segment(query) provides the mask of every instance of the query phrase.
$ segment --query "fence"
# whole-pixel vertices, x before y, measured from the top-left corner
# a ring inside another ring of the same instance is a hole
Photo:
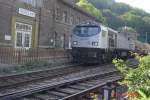
[[[21,49],[9,48],[0,48],[0,63],[5,64],[25,64],[25,63],[37,60],[42,61],[40,60],[48,61],[52,60],[54,61],[58,59],[59,58],[68,58],[69,56],[69,51],[67,50],[50,49],[27,49],[29,50],[25,49]]]

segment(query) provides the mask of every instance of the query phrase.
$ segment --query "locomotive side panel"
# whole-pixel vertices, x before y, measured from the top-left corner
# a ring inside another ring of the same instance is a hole
[[[118,34],[117,43],[117,47],[118,49],[122,49],[129,50],[130,49],[129,46],[129,41],[127,37],[126,37],[122,34]]]
[[[108,47],[108,31],[107,27],[101,26],[101,30],[100,37],[96,37],[99,38],[100,42],[100,44],[99,48],[107,49]]]
[[[108,49],[117,49],[117,38],[118,32],[112,29],[108,28]]]

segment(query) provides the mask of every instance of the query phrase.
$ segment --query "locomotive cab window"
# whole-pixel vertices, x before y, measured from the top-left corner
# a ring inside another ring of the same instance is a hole
[[[96,26],[77,26],[74,30],[74,34],[76,34],[78,36],[82,37],[86,37],[93,36],[99,34],[100,30],[100,27]]]

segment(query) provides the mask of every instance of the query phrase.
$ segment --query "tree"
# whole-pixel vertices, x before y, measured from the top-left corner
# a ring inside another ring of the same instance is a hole
[[[141,16],[139,16],[135,15],[130,12],[128,12],[124,14],[120,17],[124,20],[124,21],[127,26],[130,26],[137,30],[139,32],[143,32],[144,30],[144,23],[145,25],[144,21],[143,21]]]
[[[94,6],[86,0],[81,0],[76,4],[79,6],[87,11],[87,12],[96,17],[103,23],[105,22],[105,18],[102,16],[102,12],[99,10]]]
[[[81,7],[94,16],[95,16],[104,24],[109,27],[117,30],[120,27],[127,26],[132,27],[139,33],[140,33],[139,37],[138,37],[141,41],[145,42],[145,34],[147,31],[148,35],[148,40],[150,44],[150,14],[140,9],[134,8],[126,4],[122,3],[116,3],[115,0],[79,0],[81,1],[77,4]]]
[[[150,26],[150,17],[146,16],[142,18],[143,20],[147,25],[148,26]]]
[[[142,17],[146,16],[150,16],[150,14],[149,14],[142,10],[137,8],[133,8],[128,12],[130,12],[135,15],[141,16]]]
[[[120,27],[124,26],[124,24],[123,20],[110,10],[109,9],[105,9],[104,11],[103,9],[103,15],[106,19],[107,26],[117,30],[119,26]]]
[[[123,14],[130,11],[131,9],[132,8],[128,5],[123,3],[116,3],[111,6],[111,11],[119,15]]]
[[[87,0],[90,2],[94,5],[97,7],[95,8],[102,9],[108,9],[115,3],[114,0]]]

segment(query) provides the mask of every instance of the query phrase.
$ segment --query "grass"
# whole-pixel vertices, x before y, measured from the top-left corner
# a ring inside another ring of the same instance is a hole
[[[0,70],[0,74],[1,76],[6,75],[16,74],[30,72],[32,71],[43,70],[55,67],[60,65],[64,65],[64,63],[50,63],[46,61],[38,61],[34,60],[36,61],[29,62],[21,66],[17,66],[6,68],[1,68]]]

